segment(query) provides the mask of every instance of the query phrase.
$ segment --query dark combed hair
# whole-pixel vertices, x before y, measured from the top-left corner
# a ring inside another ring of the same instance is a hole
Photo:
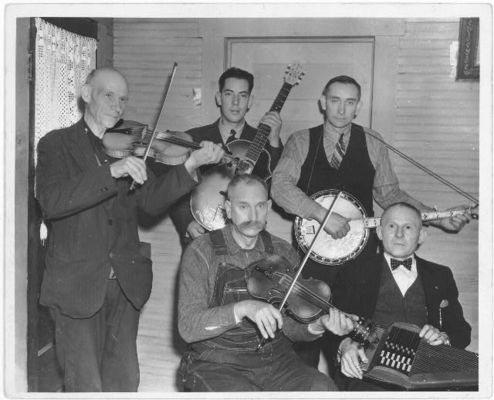
[[[352,84],[353,85],[357,88],[358,92],[358,100],[360,100],[361,94],[361,87],[359,83],[353,78],[349,76],[344,75],[340,75],[335,77],[328,81],[328,82],[325,86],[323,91],[323,95],[326,95],[331,85],[334,83]]]
[[[227,199],[230,199],[229,194],[232,189],[238,185],[242,183],[249,185],[253,183],[258,183],[264,188],[269,198],[269,189],[267,183],[261,178],[256,175],[252,174],[239,174],[234,176],[232,180],[228,184],[226,192],[227,196]]]
[[[254,76],[247,71],[234,67],[232,67],[223,72],[218,81],[219,85],[219,91],[221,92],[224,87],[226,79],[231,78],[242,79],[248,82],[249,89],[249,93],[251,93],[254,86]]]
[[[411,210],[416,214],[420,221],[422,221],[422,215],[420,210],[414,206],[406,202],[396,202],[386,207],[383,211],[381,218],[381,220],[391,208],[398,207],[396,206],[406,208]]]

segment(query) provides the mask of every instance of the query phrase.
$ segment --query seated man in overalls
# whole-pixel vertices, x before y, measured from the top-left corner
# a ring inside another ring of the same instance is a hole
[[[247,289],[248,266],[274,255],[282,256],[287,262],[289,272],[293,273],[299,262],[298,255],[289,243],[268,233],[265,229],[268,212],[272,208],[265,182],[254,175],[238,175],[229,183],[225,205],[227,216],[231,223],[221,230],[213,231],[198,238],[187,248],[183,256],[180,268],[178,323],[179,333],[189,345],[182,359],[179,373],[186,391],[317,391],[338,390],[330,378],[316,369],[304,364],[292,348],[293,342],[316,340],[327,330],[339,335],[348,334],[354,327],[353,318],[334,309],[310,323],[303,324],[287,316],[268,302],[254,298]]]

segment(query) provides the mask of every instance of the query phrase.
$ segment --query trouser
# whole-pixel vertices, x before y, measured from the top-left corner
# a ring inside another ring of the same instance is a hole
[[[64,374],[64,388],[66,392],[137,392],[139,381],[139,369],[137,356],[136,341],[139,317],[139,311],[134,308],[124,295],[116,279],[109,279],[106,296],[102,308],[89,318],[73,318],[60,313],[57,309],[52,309],[56,331],[56,349],[57,357]]]
[[[349,266],[355,263],[365,263],[368,259],[376,254],[378,247],[378,240],[375,232],[371,232],[366,245],[360,254],[353,260],[348,261],[340,265],[330,266],[320,264],[309,258],[304,268],[302,274],[304,278],[313,278],[324,282],[329,285],[332,290],[338,274],[341,269]],[[294,347],[297,353],[307,365],[317,368],[319,364],[320,354],[322,352],[327,361],[330,377],[335,373],[335,361],[337,349],[334,336],[327,332],[320,338],[312,342],[296,343]]]
[[[317,370],[304,364],[292,349],[291,344],[282,348],[267,343],[258,351],[252,349],[239,351],[214,348],[205,349],[199,353],[195,352],[186,352],[182,360],[179,372],[185,391],[192,391],[196,392],[205,391],[221,392],[226,391],[333,391],[338,389],[330,378]]]

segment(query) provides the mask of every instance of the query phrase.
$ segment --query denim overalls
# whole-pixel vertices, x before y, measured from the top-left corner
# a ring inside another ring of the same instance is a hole
[[[264,346],[257,348],[262,338],[255,323],[244,318],[236,327],[214,338],[190,344],[185,353],[180,366],[179,375],[186,391],[256,391],[267,390],[271,391],[286,390],[290,391],[301,390],[327,390],[332,387],[327,377],[316,370],[305,366],[292,349],[293,343],[279,330],[274,339],[265,342]],[[245,266],[235,264],[235,258],[230,255],[221,231],[214,231],[209,233],[212,243],[218,267],[213,295],[209,307],[215,307],[254,298],[247,292]],[[260,235],[264,245],[266,257],[274,253],[270,234],[263,230]],[[311,389],[315,385],[317,389]]]

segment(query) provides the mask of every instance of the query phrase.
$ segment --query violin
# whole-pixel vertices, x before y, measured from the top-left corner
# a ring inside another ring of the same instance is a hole
[[[132,155],[140,157],[144,156],[153,133],[146,125],[136,121],[126,120],[120,120],[114,127],[107,130],[103,138],[103,144],[105,148],[105,152],[111,157],[118,158],[123,158]],[[169,165],[176,165],[184,163],[192,150],[200,149],[201,145],[193,141],[192,136],[185,132],[165,130],[165,132],[157,131],[149,149],[148,156],[159,162]],[[241,161],[237,158],[226,154],[223,158],[222,163],[230,165],[237,164]]]
[[[132,155],[142,157],[144,154],[153,132],[146,125],[136,121],[126,120],[120,120],[114,127],[107,130],[103,138],[103,144],[108,155],[115,158],[122,158]],[[148,156],[158,161],[168,165],[177,165],[186,161],[191,149],[198,149],[202,147],[193,141],[191,136],[185,132],[171,131],[168,130],[164,132],[157,131],[155,139],[151,145]]]
[[[272,255],[264,259],[255,262],[246,267],[246,275],[247,289],[250,295],[257,299],[265,301],[276,306],[282,303],[287,293],[287,297],[283,308],[286,314],[299,322],[307,324],[316,320],[323,315],[329,313],[330,309],[338,309],[331,304],[331,290],[325,282],[311,278],[307,279],[300,278],[296,279],[292,276],[290,264],[286,258],[276,255]],[[354,340],[365,344],[369,339],[369,333],[373,327],[372,322],[364,318],[360,317],[355,321],[353,316],[343,313],[354,321],[354,327],[350,335]]]

